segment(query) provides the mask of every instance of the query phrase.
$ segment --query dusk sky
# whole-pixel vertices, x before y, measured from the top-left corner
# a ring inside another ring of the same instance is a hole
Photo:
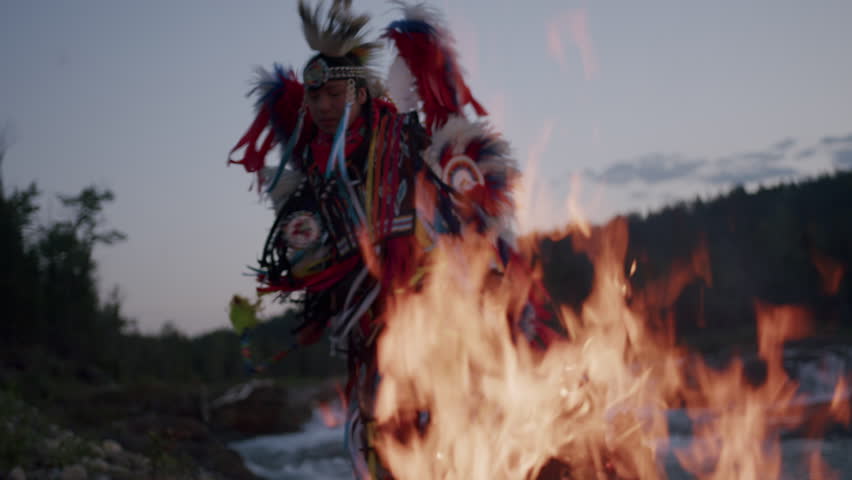
[[[583,214],[598,223],[618,213],[647,211],[669,202],[723,193],[736,184],[769,184],[852,167],[852,1],[840,0],[661,1],[433,1],[448,20],[474,93],[492,113],[491,120],[507,138],[538,192],[550,192],[548,200],[535,197],[536,226],[572,221],[564,200],[573,194]],[[299,70],[310,54],[301,34],[295,0],[227,1],[3,0],[0,4],[0,122],[11,142],[1,171],[6,192],[35,180],[45,195],[40,221],[63,218],[56,194],[74,194],[90,184],[112,189],[117,197],[105,212],[111,227],[127,232],[128,241],[96,251],[102,292],[119,285],[127,314],[146,332],[157,332],[166,320],[192,335],[227,325],[226,304],[233,293],[253,294],[254,281],[241,275],[257,258],[274,215],[249,188],[252,179],[238,166],[225,167],[226,155],[253,119],[252,100],[246,98],[255,67],[283,63]],[[356,10],[372,13],[375,34],[400,14],[387,1],[353,1]]]

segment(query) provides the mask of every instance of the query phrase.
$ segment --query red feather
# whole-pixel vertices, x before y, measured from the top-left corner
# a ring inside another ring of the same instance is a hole
[[[429,133],[445,123],[450,115],[462,113],[465,106],[470,104],[479,116],[487,115],[486,111],[473,96],[464,80],[454,52],[449,44],[445,44],[435,33],[440,31],[433,28],[427,32],[413,32],[390,28],[386,34],[395,44],[399,55],[404,60],[416,82],[419,96],[423,103],[423,112],[425,116],[425,125]]]
[[[262,183],[261,172],[265,165],[265,158],[275,145],[282,141],[281,135],[290,135],[296,127],[299,111],[303,100],[304,88],[302,84],[296,80],[292,72],[285,74],[281,71],[277,71],[275,86],[269,90],[259,104],[258,112],[252,124],[228,154],[228,164],[241,164],[248,173],[257,172],[259,177],[257,184],[259,189]],[[242,159],[237,159],[232,158],[235,152],[245,147]],[[257,141],[263,136],[262,142]]]

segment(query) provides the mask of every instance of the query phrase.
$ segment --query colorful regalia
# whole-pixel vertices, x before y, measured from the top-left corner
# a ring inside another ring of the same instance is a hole
[[[322,22],[320,9],[312,10],[303,1],[298,5],[308,46],[318,52],[303,69],[301,82],[293,70],[276,65],[272,71],[261,70],[253,92],[257,99],[255,121],[230,153],[229,162],[239,164],[257,177],[257,187],[270,201],[277,214],[267,236],[257,274],[260,293],[303,293],[304,319],[297,329],[300,344],[311,343],[327,332],[335,351],[346,356],[349,365],[347,442],[358,478],[383,478],[383,471],[369,440],[372,405],[380,372],[376,372],[375,342],[382,329],[382,308],[392,291],[416,290],[428,273],[428,255],[441,236],[483,235],[493,243],[495,272],[507,268],[516,256],[511,231],[513,208],[511,190],[520,173],[507,144],[482,121],[468,118],[466,108],[478,117],[487,115],[464,81],[451,38],[435,13],[422,6],[402,6],[403,18],[388,25],[382,37],[395,48],[397,56],[384,83],[371,64],[380,43],[366,41],[363,33],[368,17],[353,15],[347,2],[334,2]],[[347,81],[347,106],[334,135],[320,131],[306,106],[306,93],[334,79]],[[535,319],[542,310],[531,301],[517,322],[531,341],[547,342],[554,332]],[[350,118],[357,88],[365,88],[369,95],[356,118]],[[278,146],[279,164],[267,167],[266,158]]]

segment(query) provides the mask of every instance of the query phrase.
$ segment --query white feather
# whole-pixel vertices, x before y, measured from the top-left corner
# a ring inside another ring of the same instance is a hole
[[[267,198],[271,201],[273,209],[277,212],[286,202],[295,191],[304,178],[304,174],[297,170],[293,169],[285,169],[282,173],[280,178],[272,191],[267,194]],[[277,166],[272,167],[265,167],[262,175],[266,182],[271,182],[275,177]],[[263,188],[268,188],[265,183]]]
[[[366,79],[371,96],[377,98],[386,94],[380,75],[376,69],[375,64],[383,44],[377,41],[367,41],[367,33],[366,28],[370,17],[366,15],[355,15],[351,10],[351,0],[335,0],[326,13],[324,22],[321,18],[322,2],[312,12],[305,0],[299,0],[299,13],[301,17],[303,34],[310,48],[325,55],[332,57],[343,57],[356,48],[363,49],[366,53],[366,59],[363,66],[366,71]]]
[[[369,20],[368,15],[354,15],[351,11],[349,2],[334,2],[326,13],[326,22],[321,21],[322,2],[312,12],[306,2],[302,0],[299,3],[299,12],[302,19],[302,27],[305,38],[310,48],[332,57],[342,57],[357,46],[367,44],[363,30]]]
[[[443,177],[443,172],[438,155],[447,148],[450,148],[454,155],[463,153],[474,138],[485,138],[489,153],[472,159],[483,175],[500,174],[511,180],[518,177],[520,173],[517,161],[510,154],[509,144],[497,134],[492,131],[485,121],[472,121],[460,116],[452,115],[444,125],[433,133],[431,146],[426,153],[426,161],[439,177]],[[500,212],[495,216],[487,219],[491,227],[498,227],[498,231],[507,229],[512,219],[512,203],[508,202],[501,205]]]
[[[435,8],[430,6],[425,3],[410,4],[398,0],[391,3],[397,4],[402,11],[403,15],[406,20],[417,20],[422,21],[441,31],[446,30],[442,27],[445,23],[440,12]]]
[[[416,82],[405,62],[401,57],[397,56],[389,69],[386,84],[388,94],[395,104],[399,112],[404,113],[417,109],[420,99],[417,93],[416,86]]]
[[[433,135],[433,142],[435,154],[443,149],[445,145],[450,144],[454,153],[458,154],[463,152],[474,138],[487,138],[487,143],[491,153],[474,159],[478,168],[485,174],[500,172],[510,178],[518,174],[518,163],[510,154],[509,144],[491,129],[487,122],[481,121],[472,121],[460,116],[453,115],[449,118],[446,124],[436,131]]]

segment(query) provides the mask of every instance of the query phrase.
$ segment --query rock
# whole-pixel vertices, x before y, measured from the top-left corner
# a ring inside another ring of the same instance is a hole
[[[141,455],[130,452],[126,452],[125,455],[126,459],[127,459],[131,469],[136,470],[149,470],[151,467],[151,460]]]
[[[215,480],[217,477],[209,472],[202,470],[199,474],[199,480]]]
[[[60,438],[48,438],[46,439],[45,439],[43,444],[45,449],[49,451],[56,450],[60,445],[62,441]]]
[[[92,443],[89,445],[93,455],[96,457],[103,457],[107,454],[106,453],[102,447],[102,446],[95,443]]]
[[[26,475],[24,471],[20,466],[17,466],[11,470],[8,475],[8,480],[26,480]]]
[[[116,454],[121,453],[122,449],[121,445],[113,440],[108,439],[104,440],[102,444],[103,450],[106,454]]]
[[[252,380],[231,389],[211,403],[210,422],[214,429],[221,432],[231,432],[243,437],[277,433],[297,432],[311,416],[311,409],[309,404],[301,402],[291,402],[290,392],[284,387],[269,380]]]
[[[62,480],[86,480],[87,476],[87,470],[81,465],[73,465],[64,468],[61,473],[60,478]]]
[[[163,455],[179,458],[184,455],[188,457],[200,467],[229,479],[257,479],[244,465],[241,457],[235,452],[229,449],[213,435],[206,425],[195,419],[162,415],[147,415],[117,422],[112,425],[111,435],[127,450],[149,454],[154,459]],[[149,460],[125,451],[115,462],[132,471],[152,467]]]
[[[114,465],[109,465],[103,472],[107,477],[113,480],[134,479],[150,478],[150,470],[134,470]]]
[[[93,470],[102,472],[107,470],[111,467],[106,461],[100,458],[94,458],[87,461],[82,462],[87,466]]]

